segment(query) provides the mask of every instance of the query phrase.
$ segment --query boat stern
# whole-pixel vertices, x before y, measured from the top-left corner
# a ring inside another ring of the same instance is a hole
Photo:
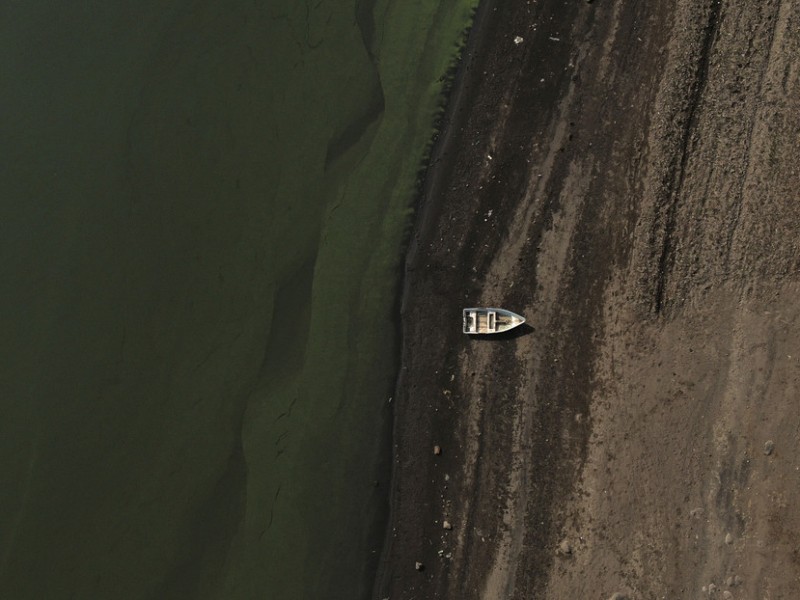
[[[463,309],[463,333],[468,334],[472,334],[477,333],[477,312],[472,309]]]

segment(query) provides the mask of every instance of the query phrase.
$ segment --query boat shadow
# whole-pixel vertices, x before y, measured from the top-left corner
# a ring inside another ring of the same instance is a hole
[[[482,343],[487,342],[499,342],[512,340],[523,337],[534,332],[534,328],[526,323],[520,325],[509,331],[488,335],[475,335],[469,336],[473,341],[477,341]]]

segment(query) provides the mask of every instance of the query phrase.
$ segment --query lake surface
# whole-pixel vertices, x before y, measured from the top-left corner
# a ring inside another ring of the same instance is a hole
[[[403,236],[408,227],[414,184],[440,103],[441,83],[471,16],[475,0],[328,2],[143,0],[135,3],[30,1],[6,3],[0,10],[0,501],[0,598],[366,598],[383,534],[389,473],[388,419],[396,366],[395,302]]]

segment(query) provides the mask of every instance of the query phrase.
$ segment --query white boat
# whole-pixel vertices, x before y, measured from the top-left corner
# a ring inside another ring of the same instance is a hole
[[[507,310],[498,308],[465,308],[463,311],[463,332],[466,334],[488,334],[501,333],[517,327],[525,322],[525,318],[517,314]]]

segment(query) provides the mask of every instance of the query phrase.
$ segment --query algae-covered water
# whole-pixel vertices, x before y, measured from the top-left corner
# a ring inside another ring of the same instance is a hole
[[[131,3],[26,1],[0,7],[0,523],[0,598],[85,598],[366,598],[381,541],[387,484],[387,418],[396,365],[395,301],[401,246],[416,175],[429,139],[444,76],[470,19],[475,0],[227,1],[147,0]]]

